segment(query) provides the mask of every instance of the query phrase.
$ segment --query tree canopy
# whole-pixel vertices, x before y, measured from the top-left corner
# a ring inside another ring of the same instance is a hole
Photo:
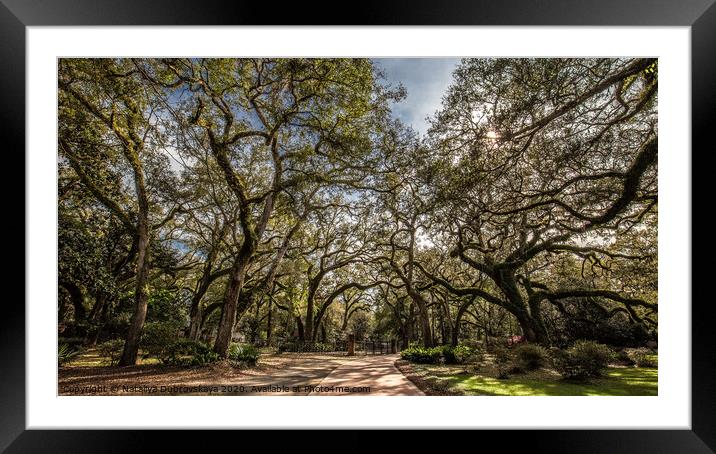
[[[396,118],[391,109],[405,97],[404,87],[391,85],[372,59],[191,58],[121,59],[61,59],[59,63],[58,164],[60,330],[93,343],[115,337],[125,340],[120,365],[130,365],[159,333],[210,343],[215,353],[226,358],[233,338],[273,345],[293,339],[322,342],[348,335],[400,338],[404,345],[416,341],[428,346],[522,334],[531,342],[557,346],[582,337],[632,345],[657,334],[657,101],[658,69],[656,59],[462,59],[426,134],[420,134]]]

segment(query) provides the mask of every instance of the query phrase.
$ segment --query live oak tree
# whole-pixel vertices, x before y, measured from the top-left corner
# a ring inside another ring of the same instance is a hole
[[[366,290],[380,284],[380,279],[369,277],[377,274],[371,270],[371,262],[375,261],[374,248],[374,232],[371,225],[365,223],[371,210],[367,207],[358,207],[337,204],[315,213],[313,217],[312,237],[307,245],[312,249],[305,253],[307,285],[306,307],[304,323],[304,334],[307,340],[315,340],[317,330],[327,310],[339,296],[350,290],[358,289]],[[328,280],[333,281],[331,286],[324,285]]]
[[[349,267],[335,277],[333,285],[324,292],[322,300],[314,318],[313,327],[320,327],[325,333],[325,325],[328,321],[330,311],[336,301],[341,300],[343,304],[342,321],[339,330],[345,333],[349,320],[359,311],[370,311],[370,307],[367,303],[367,298],[363,298],[367,291],[385,282],[377,277],[370,277],[375,271],[359,263]],[[317,328],[312,336],[315,340],[317,333]]]
[[[239,224],[243,238],[230,273],[221,310],[221,318],[214,349],[223,357],[227,354],[236,318],[247,308],[239,306],[239,299],[248,270],[280,196],[299,184],[309,182],[320,185],[341,184],[356,188],[364,187],[370,176],[365,173],[375,161],[374,148],[375,133],[388,114],[387,102],[396,96],[383,90],[369,61],[358,59],[286,59],[187,59],[183,60],[164,60],[143,65],[141,71],[147,79],[166,88],[182,87],[192,93],[186,120],[201,132],[201,139],[207,144],[239,206]],[[256,178],[263,172],[267,177]]]
[[[384,259],[386,263],[386,272],[397,276],[405,291],[416,307],[424,346],[429,347],[433,345],[433,338],[428,311],[428,302],[423,294],[424,286],[418,279],[417,259],[416,254],[418,249],[419,235],[426,228],[424,224],[427,207],[413,182],[405,181],[395,189],[391,195],[386,198],[386,211],[389,215],[386,224],[386,232],[388,239],[387,250]]]
[[[122,245],[123,229],[115,223],[112,217],[102,210],[85,208],[89,206],[95,208],[91,203],[87,204],[88,195],[84,194],[74,176],[68,176],[65,183],[75,185],[75,189],[65,189],[58,207],[58,256],[60,260],[58,264],[58,283],[60,288],[59,321],[64,322],[68,317],[71,308],[76,336],[84,333],[77,332],[82,324],[98,322],[104,310],[106,296],[116,293],[117,286],[121,285],[120,274],[125,255],[116,250],[117,238]],[[63,167],[60,175],[70,175],[72,170]],[[103,295],[92,303],[91,296]],[[66,294],[69,308],[62,296]]]
[[[239,213],[238,207],[225,184],[222,171],[215,161],[201,144],[186,138],[191,136],[191,131],[187,131],[186,126],[177,122],[172,125],[174,129],[173,156],[185,194],[182,204],[182,212],[177,217],[172,230],[164,235],[186,250],[184,262],[191,265],[190,270],[185,279],[189,281],[186,286],[191,292],[191,304],[189,310],[188,337],[193,340],[199,339],[205,317],[206,301],[211,289],[223,285],[230,272],[234,255],[238,249],[240,240],[235,234]]]
[[[556,255],[571,254],[588,261],[647,260],[654,257],[625,251],[615,239],[632,230],[646,231],[644,220],[656,209],[657,124],[656,120],[657,68],[655,59],[489,59],[464,61],[455,72],[455,81],[445,97],[442,110],[434,117],[429,136],[432,161],[423,173],[426,184],[432,184],[455,244],[451,254],[494,282],[499,292],[484,294],[467,287],[457,291],[479,295],[513,313],[529,341],[550,342],[542,318],[544,302],[558,306],[565,298],[582,298],[586,304],[619,303],[634,321],[641,322],[645,314],[656,313],[656,304],[614,287],[596,287],[585,282],[574,288],[557,288],[544,280]]]
[[[656,59],[464,59],[457,67],[439,110],[430,119],[430,130],[422,136],[392,117],[391,106],[405,95],[401,88],[388,86],[374,61],[367,59],[240,59],[170,58],[162,59],[60,59],[58,77],[58,176],[59,316],[64,336],[84,336],[89,344],[121,336],[125,342],[120,364],[132,365],[159,323],[169,327],[171,342],[179,336],[213,344],[214,351],[225,357],[237,333],[250,342],[325,341],[358,329],[361,335],[398,336],[404,345],[418,340],[426,346],[492,339],[521,332],[532,342],[562,345],[577,337],[597,336],[614,327],[634,339],[657,330],[657,249],[658,65]]]
[[[162,175],[158,169],[163,163],[160,156],[153,155],[153,147],[146,145],[159,138],[151,122],[155,111],[128,62],[105,59],[90,60],[61,60],[59,68],[59,147],[61,156],[67,160],[82,184],[96,199],[116,217],[133,237],[132,251],[136,268],[134,296],[135,305],[120,363],[126,365],[135,364],[141,334],[146,315],[149,289],[149,254],[152,237],[150,184],[156,184],[158,194],[163,188],[159,181],[148,181],[148,175]],[[124,177],[131,180],[131,189],[125,187]]]

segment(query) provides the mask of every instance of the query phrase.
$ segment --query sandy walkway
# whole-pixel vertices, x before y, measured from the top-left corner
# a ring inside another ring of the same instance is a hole
[[[425,394],[403,375],[394,365],[398,355],[376,355],[363,357],[357,361],[352,361],[342,365],[335,369],[320,382],[319,386],[310,393],[311,396],[318,395],[325,396],[348,395],[393,396],[415,396]]]
[[[195,368],[174,368],[155,365],[142,365],[123,368],[115,367],[64,367],[59,370],[59,395],[381,395],[424,395],[421,391],[392,365],[398,355],[357,356],[351,357],[323,354],[283,354],[262,357],[257,368],[239,370],[231,366],[219,364]]]
[[[257,368],[238,369],[226,364],[218,364],[194,368],[170,367],[155,365],[142,365],[127,367],[60,367],[58,389],[60,395],[306,395],[336,368],[359,358],[325,354],[283,354],[262,357]]]

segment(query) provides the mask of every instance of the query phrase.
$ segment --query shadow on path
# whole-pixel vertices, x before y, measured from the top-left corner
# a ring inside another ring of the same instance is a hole
[[[363,358],[342,365],[331,372],[310,395],[328,396],[345,395],[398,396],[414,396],[425,394],[410,381],[394,366],[394,362],[398,359],[398,355],[377,355]]]
[[[398,355],[355,356],[351,357],[321,354],[283,354],[261,357],[259,367],[243,370],[224,365],[213,365],[195,368],[168,367],[157,365],[148,365],[125,367],[72,367],[59,369],[59,395],[278,395],[422,395],[421,391],[392,365]]]

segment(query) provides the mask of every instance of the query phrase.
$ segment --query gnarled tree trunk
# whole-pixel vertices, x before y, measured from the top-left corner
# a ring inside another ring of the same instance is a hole
[[[145,198],[144,203],[140,203],[140,219],[137,231],[138,237],[137,272],[135,290],[135,305],[127,335],[122,356],[119,362],[120,366],[134,365],[136,361],[141,334],[146,317],[148,301],[149,247],[149,228],[147,216],[148,212],[148,207]]]

